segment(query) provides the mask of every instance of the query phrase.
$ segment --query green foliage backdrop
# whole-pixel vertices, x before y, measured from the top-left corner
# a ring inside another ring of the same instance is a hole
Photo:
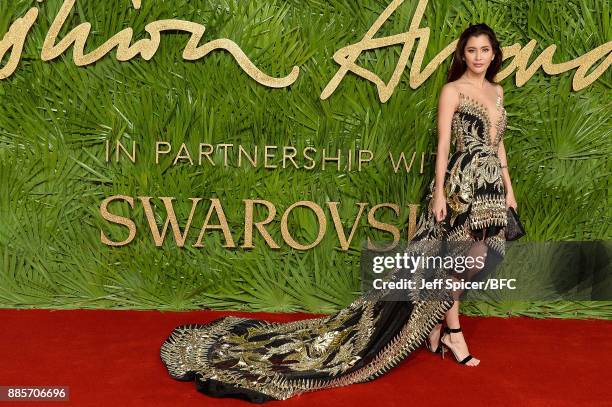
[[[339,47],[358,42],[389,2],[372,0],[270,0],[232,1],[144,0],[141,11],[134,10],[130,2],[78,0],[66,28],[88,20],[93,26],[87,47],[89,51],[125,27],[133,27],[136,39],[145,37],[144,25],[155,20],[177,18],[206,25],[205,41],[226,37],[236,42],[263,72],[279,77],[287,75],[294,64],[302,68],[298,81],[287,89],[262,87],[244,73],[229,54],[220,50],[197,62],[184,62],[181,55],[188,36],[178,33],[163,35],[160,49],[151,61],[118,62],[110,55],[90,67],[75,67],[71,52],[51,62],[40,62],[43,39],[61,4],[61,0],[0,2],[0,35],[31,6],[41,7],[38,20],[29,36],[17,72],[0,84],[0,307],[189,309],[200,308],[332,312],[350,303],[360,288],[359,249],[364,237],[383,238],[362,222],[348,252],[341,251],[334,233],[329,233],[317,248],[304,252],[285,247],[271,251],[259,237],[254,250],[225,250],[220,232],[208,233],[203,249],[191,247],[204,220],[203,206],[194,219],[187,246],[178,249],[171,236],[161,249],[154,246],[141,209],[121,208],[124,215],[134,217],[140,229],[134,242],[123,248],[109,248],[100,242],[100,229],[116,241],[126,238],[126,228],[111,226],[99,216],[100,201],[114,194],[176,197],[177,218],[186,220],[192,205],[188,197],[221,198],[236,241],[241,243],[244,218],[242,198],[263,198],[274,202],[280,212],[298,200],[341,201],[340,212],[347,231],[356,213],[356,202],[420,203],[433,172],[433,160],[429,161],[424,174],[394,174],[388,166],[372,165],[364,172],[246,169],[171,164],[171,157],[156,166],[152,159],[155,140],[163,140],[178,146],[184,141],[196,152],[198,142],[350,149],[435,152],[435,124],[437,95],[445,80],[448,60],[417,90],[409,88],[407,70],[389,102],[382,104],[372,83],[349,74],[329,100],[319,100],[320,93],[338,68],[331,56]],[[610,240],[611,73],[608,69],[595,83],[580,92],[571,91],[572,71],[551,78],[540,70],[524,87],[515,87],[513,75],[502,81],[509,123],[505,139],[516,197],[530,240]],[[494,28],[503,46],[537,40],[536,54],[556,43],[555,64],[573,59],[612,39],[609,0],[430,1],[421,25],[433,29],[425,61],[429,61],[471,23],[485,22]],[[462,303],[464,313],[493,315],[584,316],[611,317],[610,302],[518,303]],[[396,65],[401,46],[363,53],[358,62],[387,80]],[[104,163],[103,157],[105,140],[140,143],[137,162]],[[385,25],[378,36],[406,31],[418,2],[407,0]],[[315,217],[304,214],[289,223],[297,241],[311,242],[318,231]],[[158,225],[166,218],[157,200]],[[397,224],[406,226],[408,213],[404,210]],[[271,234],[281,242],[278,221]]]

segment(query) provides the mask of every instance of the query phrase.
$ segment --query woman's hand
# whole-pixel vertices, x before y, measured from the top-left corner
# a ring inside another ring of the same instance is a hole
[[[513,207],[516,212],[517,209],[517,203],[515,198],[513,192],[511,192],[506,194],[506,208]]]
[[[446,199],[443,194],[434,194],[432,206],[432,211],[437,221],[439,222],[445,218],[447,214],[447,210]]]

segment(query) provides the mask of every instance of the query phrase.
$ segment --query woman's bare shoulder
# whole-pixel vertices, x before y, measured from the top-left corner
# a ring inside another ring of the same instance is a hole
[[[459,79],[452,81],[448,82],[443,85],[443,89],[446,88],[452,89],[458,92],[459,91],[461,86],[461,82],[460,79]]]
[[[449,103],[454,103],[458,102],[459,96],[459,88],[455,82],[449,82],[444,84],[440,92],[440,100]]]
[[[503,86],[502,86],[498,83],[496,83],[496,90],[499,95],[503,98],[504,94],[504,91]]]

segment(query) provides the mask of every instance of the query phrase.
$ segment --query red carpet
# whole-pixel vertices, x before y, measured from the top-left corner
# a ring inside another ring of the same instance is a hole
[[[599,320],[574,320],[514,318],[484,318],[462,317],[462,325],[471,351],[482,360],[480,366],[473,368],[458,365],[452,358],[443,360],[422,348],[384,376],[374,381],[340,388],[307,393],[283,402],[271,402],[266,405],[293,406],[337,406],[342,405],[381,406],[541,406],[612,405],[609,371],[612,366],[612,322]],[[152,311],[71,310],[67,311],[32,310],[0,310],[3,331],[0,341],[0,385],[31,386],[68,385],[70,389],[70,402],[0,402],[0,405],[153,406],[246,406],[251,404],[240,400],[214,399],[196,391],[193,383],[175,381],[169,377],[159,357],[159,346],[176,325],[187,323],[203,323],[227,314],[279,321],[286,321],[316,317],[311,314],[283,314],[197,311],[177,313]]]

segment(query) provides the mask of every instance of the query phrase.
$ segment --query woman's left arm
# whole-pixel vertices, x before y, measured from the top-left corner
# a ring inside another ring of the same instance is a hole
[[[504,143],[502,139],[499,144],[498,151],[498,156],[501,162],[502,178],[504,186],[506,193],[506,207],[512,207],[517,211],[517,205],[512,186],[509,172],[507,162],[507,158]]]
[[[502,138],[499,143],[498,152],[498,156],[501,162],[502,178],[504,186],[506,193],[506,208],[512,207],[517,211],[517,205],[512,186],[507,162],[507,157],[505,148],[504,143]],[[498,90],[503,102],[504,91],[502,86],[498,84]]]

